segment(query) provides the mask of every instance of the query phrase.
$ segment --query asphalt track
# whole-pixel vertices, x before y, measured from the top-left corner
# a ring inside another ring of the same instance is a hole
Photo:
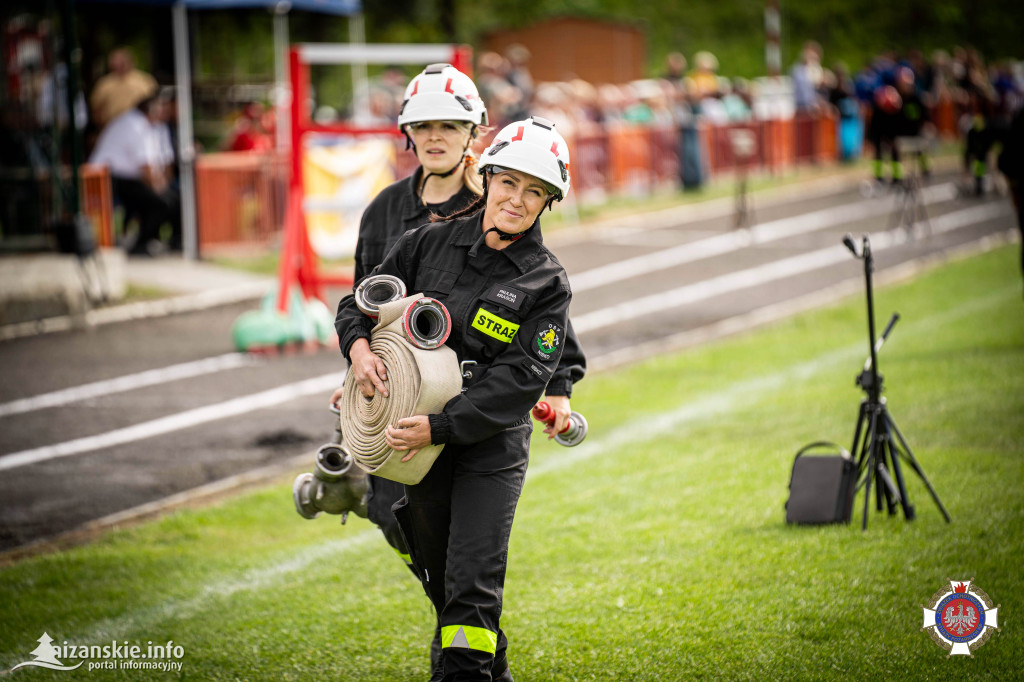
[[[339,354],[328,351],[260,359],[231,352],[230,327],[236,316],[255,305],[250,302],[179,314],[103,325],[87,331],[60,332],[0,342],[0,524],[0,551],[29,545],[94,524],[188,498],[196,491],[217,492],[294,466],[332,434],[332,421],[325,402],[346,368]],[[894,276],[924,262],[1005,237],[1015,226],[1012,208],[1006,198],[959,198],[949,176],[934,178],[922,193],[928,216],[908,230],[900,227],[901,196],[861,197],[856,183],[832,183],[792,188],[771,198],[754,198],[754,228],[735,231],[729,200],[609,221],[555,234],[547,240],[568,271],[574,288],[572,315],[592,367],[610,367],[713,338],[863,290],[863,267],[841,244],[841,235],[870,233],[879,277]]]

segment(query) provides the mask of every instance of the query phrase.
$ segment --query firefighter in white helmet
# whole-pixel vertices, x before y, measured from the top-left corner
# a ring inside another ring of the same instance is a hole
[[[398,125],[421,165],[412,175],[387,187],[373,200],[362,217],[356,249],[354,280],[357,284],[379,263],[404,233],[429,221],[432,215],[448,216],[476,201],[483,191],[476,156],[470,148],[488,122],[487,112],[472,80],[449,64],[436,64],[428,67],[407,85]],[[573,385],[585,374],[585,360],[577,338],[570,325],[567,330],[561,360],[548,385],[545,400],[555,408],[557,419],[549,435],[557,434],[565,427],[571,411],[570,398]],[[391,546],[408,564],[411,559],[391,508],[405,494],[402,484],[369,476],[370,494],[367,509],[369,519],[379,526]],[[339,388],[330,399],[333,405],[341,397]]]
[[[441,647],[441,657],[433,663],[432,680],[511,680],[506,653],[507,641],[499,623],[509,537],[515,509],[525,478],[532,421],[528,414],[558,370],[565,343],[571,293],[566,272],[543,243],[539,215],[567,193],[571,182],[567,144],[551,122],[535,117],[504,127],[481,157],[484,193],[474,204],[444,221],[437,221],[403,235],[373,273],[399,277],[409,289],[440,300],[452,315],[452,332],[446,344],[472,369],[461,392],[438,413],[404,418],[386,432],[387,444],[411,458],[428,443],[446,445],[421,483],[405,487],[405,498],[394,508],[414,567],[439,616],[435,640]],[[351,295],[340,302],[336,325],[341,346],[363,396],[385,391],[383,364],[367,344],[374,321],[359,312]]]

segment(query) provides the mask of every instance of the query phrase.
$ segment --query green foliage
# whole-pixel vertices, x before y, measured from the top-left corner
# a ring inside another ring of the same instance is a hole
[[[875,299],[880,319],[897,309],[903,316],[880,356],[891,411],[954,519],[946,525],[918,479],[908,472],[909,494],[919,518],[911,523],[873,511],[866,534],[856,525],[796,529],[783,524],[783,505],[793,454],[802,443],[824,437],[848,444],[861,393],[852,383],[866,352],[863,296],[732,339],[587,378],[574,395],[574,407],[587,415],[592,433],[577,449],[560,448],[535,433],[530,469],[512,537],[503,617],[514,674],[525,680],[843,679],[1018,679],[1024,634],[1015,616],[1024,610],[1020,552],[1024,535],[1024,374],[1024,349],[1018,244],[932,270],[909,284],[880,288]],[[423,680],[433,617],[421,589],[371,525],[359,518],[340,528],[334,516],[306,522],[293,511],[289,481],[209,508],[179,512],[155,522],[109,534],[89,546],[30,559],[0,570],[0,669],[25,660],[44,630],[57,642],[172,641],[185,647],[182,676],[207,680]],[[972,578],[999,604],[1001,630],[970,659],[948,657],[921,630],[921,605],[949,578]],[[95,679],[150,679],[152,674],[95,672]],[[35,669],[34,679],[63,679],[64,673]]]
[[[993,0],[982,4],[965,0],[912,0],[896,3],[879,0],[819,0],[815,2],[781,2],[783,62],[786,66],[796,61],[803,41],[815,39],[824,47],[826,64],[842,59],[854,70],[866,64],[873,56],[887,49],[950,49],[956,44],[973,44],[991,58],[1024,57],[1016,28],[1024,18],[1024,7],[1015,0]],[[719,58],[723,75],[752,77],[764,74],[764,3],[747,0],[707,0],[636,3],[629,0],[530,0],[520,3],[483,2],[464,0],[459,3],[460,38],[479,47],[487,31],[499,28],[519,28],[545,18],[570,15],[639,25],[647,31],[650,75],[661,74],[666,54],[678,50],[691,59],[698,50],[710,50]]]

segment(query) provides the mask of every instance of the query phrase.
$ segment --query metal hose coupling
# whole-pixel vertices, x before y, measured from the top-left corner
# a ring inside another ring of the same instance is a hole
[[[554,440],[561,445],[568,447],[576,446],[584,440],[588,431],[588,424],[583,415],[575,411],[571,411],[568,423],[562,431],[555,436]],[[534,406],[532,414],[535,419],[549,426],[553,425],[555,420],[555,411],[547,402],[541,401]]]
[[[400,300],[406,296],[406,287],[403,281],[396,276],[380,274],[364,278],[357,287],[354,294],[356,304],[359,310],[372,319],[378,319],[380,306],[389,303]]]
[[[299,474],[293,485],[293,500],[297,511],[303,518],[314,519],[322,512],[341,515],[341,523],[345,525],[349,512],[355,512],[359,517],[367,518],[368,474],[358,467],[350,454],[341,444],[340,424],[336,429],[335,442],[322,445],[316,455],[314,472]],[[338,410],[332,407],[332,412],[338,415]]]
[[[402,318],[402,329],[408,341],[415,347],[426,350],[432,350],[444,344],[450,334],[451,326],[450,314],[442,303],[432,298],[425,297],[417,299],[405,309]]]

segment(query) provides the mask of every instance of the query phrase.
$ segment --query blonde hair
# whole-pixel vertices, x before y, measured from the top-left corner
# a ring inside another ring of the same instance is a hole
[[[464,161],[463,177],[464,185],[471,191],[478,196],[483,196],[483,180],[481,175],[478,171],[478,157],[473,151],[467,151]]]
[[[474,193],[480,197],[483,193],[483,187],[482,178],[478,172],[478,160],[479,156],[471,149],[473,142],[479,138],[481,132],[487,133],[490,129],[464,122],[460,122],[460,126],[466,130],[470,137],[464,157],[463,162],[463,184]]]

